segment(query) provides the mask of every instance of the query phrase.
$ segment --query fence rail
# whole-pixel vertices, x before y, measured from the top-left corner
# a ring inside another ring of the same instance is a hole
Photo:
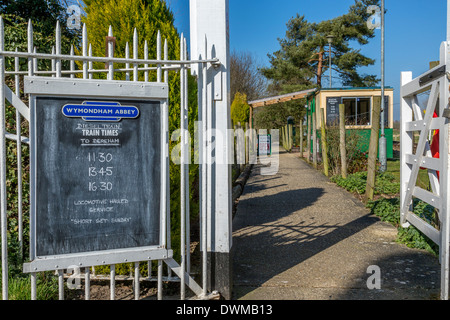
[[[22,136],[22,122],[29,128],[30,115],[30,109],[20,91],[25,76],[48,76],[52,78],[75,78],[87,80],[92,79],[97,74],[107,74],[107,79],[98,81],[113,82],[116,74],[122,74],[127,81],[140,82],[149,82],[149,72],[156,72],[156,83],[169,83],[169,70],[176,70],[180,73],[181,128],[187,130],[188,126],[188,92],[187,69],[198,64],[203,76],[197,85],[206,87],[209,80],[207,70],[221,63],[215,58],[192,60],[188,58],[185,38],[181,35],[180,44],[181,56],[179,60],[169,60],[167,41],[162,45],[160,31],[157,36],[157,59],[148,59],[148,47],[146,41],[144,48],[144,59],[138,58],[138,35],[135,28],[132,45],[134,57],[130,58],[130,47],[127,43],[123,58],[114,57],[112,41],[108,41],[108,56],[102,57],[92,56],[92,47],[88,42],[86,25],[82,26],[81,55],[74,55],[73,48],[69,54],[61,54],[61,29],[58,22],[55,31],[56,44],[51,53],[38,53],[33,45],[33,30],[31,20],[28,25],[28,52],[6,51],[3,21],[0,16],[0,132],[1,136],[0,151],[1,230],[2,282],[2,298],[8,300],[8,211],[11,204],[8,200],[6,175],[7,167],[6,140],[16,141],[16,152],[18,183],[17,190],[18,234],[21,251],[24,247],[24,217],[30,215],[23,207],[24,197],[22,179],[24,175],[24,164],[29,162],[22,154],[23,146],[28,147],[31,143],[29,137]],[[201,199],[200,212],[201,226],[200,239],[202,255],[202,272],[201,287],[194,281],[190,273],[191,259],[189,253],[190,244],[189,185],[189,153],[187,149],[187,136],[181,135],[182,156],[181,173],[181,242],[180,246],[181,260],[179,264],[174,259],[157,259],[157,277],[143,277],[139,270],[140,263],[147,263],[151,271],[152,261],[134,261],[135,299],[139,299],[140,291],[139,282],[145,279],[158,282],[157,298],[162,299],[162,281],[180,281],[180,299],[186,299],[186,285],[200,298],[205,299],[212,296],[207,291],[207,230],[207,217],[212,210],[205,205],[210,191],[206,186],[211,172],[207,165],[200,165],[201,177]],[[161,187],[166,193],[166,217],[167,225],[165,230],[161,230],[167,250],[171,248],[170,203],[169,172],[161,172],[166,178]],[[207,100],[208,90],[204,89],[199,100],[199,114],[202,118],[205,131],[211,128],[211,101]],[[15,133],[6,131],[6,100],[16,109]],[[84,266],[86,300],[90,298],[90,280],[100,276],[91,274],[91,266]],[[115,299],[115,280],[121,277],[116,274],[115,265],[111,265],[109,277],[110,281],[110,298]],[[69,276],[64,271],[56,269],[59,279],[59,298],[64,300],[64,278]],[[37,274],[31,271],[31,299],[37,299]],[[46,70],[38,70],[38,59],[51,60],[51,67]],[[207,136],[201,145],[203,156],[207,158],[208,146]],[[169,136],[167,135],[164,150],[168,165],[169,151]],[[6,59],[14,59],[14,68],[6,71]],[[21,70],[19,66],[20,59],[27,59],[26,70]],[[14,92],[6,85],[6,79],[11,79],[14,84]],[[168,133],[168,110],[164,110],[164,121]],[[69,70],[63,70],[61,61],[70,61]],[[94,68],[94,62],[102,62],[106,64],[105,68]],[[76,69],[75,61],[80,63],[82,69]],[[113,37],[113,31],[110,26],[108,36]],[[167,270],[164,274],[163,262],[167,263]],[[114,67],[114,64],[123,64],[124,67]],[[143,72],[143,81],[138,75]],[[34,252],[30,252],[30,257],[34,257]]]
[[[449,80],[446,74],[441,72],[436,76],[435,71],[445,67],[449,71],[450,65],[448,54],[449,42],[442,42],[440,50],[440,65],[426,73],[414,79],[411,72],[403,72],[401,79],[401,121],[400,138],[401,142],[400,161],[401,165],[400,180],[401,191],[400,196],[400,222],[404,228],[413,225],[439,246],[440,250],[441,272],[441,299],[448,300],[449,292],[449,215],[449,171],[449,124],[443,113],[448,109],[449,95]],[[433,207],[437,214],[435,224],[414,213],[414,199],[422,200]],[[431,190],[425,190],[416,184],[420,169],[427,169]],[[430,148],[432,142],[430,132],[434,129],[439,129],[439,154],[436,158]],[[430,91],[425,113],[421,110],[418,97],[423,93]],[[414,138],[417,131],[420,135],[416,148]]]

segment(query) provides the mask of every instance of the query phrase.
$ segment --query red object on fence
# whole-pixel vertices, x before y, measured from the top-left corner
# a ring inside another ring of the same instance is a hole
[[[433,158],[439,158],[439,129],[436,129],[433,135],[432,141],[430,147],[430,148],[432,155]],[[437,118],[439,116],[435,113],[434,111],[433,118]],[[439,171],[437,171],[437,174],[439,180]]]

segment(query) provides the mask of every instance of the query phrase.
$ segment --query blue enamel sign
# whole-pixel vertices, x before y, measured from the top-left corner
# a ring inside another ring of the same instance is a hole
[[[62,107],[62,112],[64,116],[69,117],[80,117],[86,121],[119,121],[122,119],[133,119],[138,117],[139,113],[139,109],[134,106],[123,106],[117,102],[98,102],[86,101],[81,104],[67,104]]]

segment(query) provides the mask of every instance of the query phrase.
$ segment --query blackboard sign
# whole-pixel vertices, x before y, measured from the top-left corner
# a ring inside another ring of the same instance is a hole
[[[326,124],[330,126],[337,125],[339,124],[339,104],[341,104],[341,98],[339,97],[328,97],[326,100]]]
[[[35,183],[34,199],[35,213],[36,256],[43,256],[158,245],[160,244],[161,220],[161,116],[162,110],[160,101],[97,99],[77,97],[47,97],[37,96],[32,112],[33,153],[36,161],[32,170]]]
[[[389,127],[389,117],[390,113],[389,110],[390,110],[389,103],[389,96],[384,96],[385,102],[384,114],[384,118],[385,124],[384,122],[385,127]]]

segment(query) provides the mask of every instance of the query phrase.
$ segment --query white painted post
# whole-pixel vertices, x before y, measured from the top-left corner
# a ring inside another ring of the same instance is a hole
[[[411,174],[412,168],[406,161],[406,154],[412,154],[413,146],[413,136],[414,136],[412,132],[407,132],[405,128],[405,123],[413,121],[413,112],[410,106],[410,102],[405,99],[401,93],[401,107],[400,113],[401,117],[400,132],[400,145],[401,151],[400,153],[402,158],[400,160],[401,165],[400,172],[400,181],[401,185],[400,202],[401,208],[404,208],[403,204],[405,200],[406,194],[406,187],[409,181],[409,178]],[[412,80],[412,72],[401,72],[401,86],[405,85]],[[409,224],[406,220],[406,213],[401,210],[400,215],[400,221],[401,225],[405,228],[409,226]]]
[[[213,129],[224,137],[223,144],[215,144],[215,161],[211,167],[211,184],[207,189],[212,191],[207,195],[211,200],[212,209],[208,221],[208,249],[209,261],[214,261],[214,265],[209,266],[210,289],[219,291],[225,299],[231,299],[231,264],[230,253],[232,246],[232,230],[231,226],[232,212],[231,181],[231,167],[230,156],[232,151],[228,131],[231,127],[230,108],[230,78],[228,70],[229,66],[229,21],[228,16],[229,0],[190,0],[191,46],[191,56],[196,58],[200,55],[219,59],[221,65],[208,68],[208,85],[211,89],[208,100],[213,101],[212,110],[208,110],[212,115],[212,120],[207,130]],[[207,54],[206,55],[204,44],[205,35],[208,40]],[[195,69],[194,74],[199,75],[199,69]]]
[[[440,251],[441,273],[441,300],[449,300],[449,284],[450,254],[450,250],[449,246],[450,238],[450,222],[449,218],[450,198],[448,194],[450,187],[449,172],[450,168],[449,140],[450,136],[449,123],[448,119],[443,127],[442,137],[440,135],[439,148],[443,163],[441,173],[440,171],[439,195],[441,198],[441,207],[439,208],[441,224],[440,229]],[[440,84],[439,115],[443,116],[444,110],[448,108],[449,94],[449,79],[445,76],[441,78]],[[445,64],[448,71],[450,67],[450,63],[448,54],[449,46],[449,42],[443,42],[440,49],[440,58],[441,64]]]
[[[447,0],[447,41],[450,41],[450,0]]]
[[[449,283],[450,253],[449,244],[450,238],[449,234],[450,230],[449,212],[450,204],[450,198],[448,195],[448,191],[450,187],[450,180],[448,176],[450,169],[449,141],[450,135],[449,124],[446,122],[442,133],[440,147],[444,145],[445,149],[439,154],[442,154],[443,168],[442,172],[440,174],[440,190],[442,199],[441,204],[440,216],[441,216],[440,248],[441,274],[441,300],[449,300]]]
[[[1,240],[1,252],[2,260],[1,258],[2,274],[2,300],[8,300],[8,255],[7,232],[7,206],[6,201],[7,197],[6,184],[6,179],[2,178],[0,185],[0,200]],[[0,133],[1,137],[0,142],[0,152],[1,156],[0,165],[0,172],[2,177],[6,177],[6,153],[5,132],[6,128],[5,125],[6,116],[5,111],[6,104],[5,103],[5,90],[3,85],[5,76],[5,57],[0,55],[0,77],[2,85],[0,87]],[[0,50],[4,51],[4,31],[3,20],[0,16]]]

